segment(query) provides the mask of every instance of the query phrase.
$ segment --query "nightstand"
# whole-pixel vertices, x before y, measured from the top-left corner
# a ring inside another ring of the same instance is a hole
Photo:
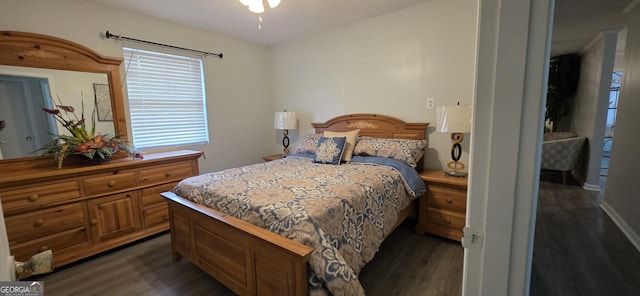
[[[268,162],[269,161],[277,160],[282,158],[282,154],[273,154],[275,155],[262,156],[263,160]]]
[[[415,230],[418,234],[430,233],[457,241],[461,241],[463,229],[465,225],[466,213],[467,191],[467,177],[458,177],[446,175],[442,170],[427,170],[420,173],[421,178],[423,179],[427,187],[427,191],[419,200],[418,224],[416,225]]]

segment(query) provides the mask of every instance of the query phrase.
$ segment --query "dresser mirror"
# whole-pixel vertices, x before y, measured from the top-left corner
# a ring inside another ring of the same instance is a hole
[[[80,116],[84,104],[84,116],[89,129],[95,120],[95,131],[127,138],[127,131],[120,78],[120,70],[121,58],[107,57],[79,44],[55,37],[32,33],[9,31],[0,31],[0,107],[0,163],[32,161],[38,159],[38,153],[32,153],[52,139],[50,134],[66,134],[66,130],[51,116],[44,112],[42,108],[52,109],[57,105],[66,105],[74,107],[76,115]],[[96,105],[98,109],[94,112]]]

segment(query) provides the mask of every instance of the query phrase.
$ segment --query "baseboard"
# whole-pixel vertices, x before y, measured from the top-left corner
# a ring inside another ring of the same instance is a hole
[[[603,202],[600,206],[616,224],[625,235],[636,248],[640,252],[640,236],[632,229],[629,226],[626,222],[607,202]]]
[[[572,171],[572,175],[576,181],[580,184],[582,184],[582,188],[585,190],[598,192],[602,191],[601,185],[597,184],[593,184],[587,183],[585,178],[580,174],[576,171]]]
[[[599,184],[593,184],[587,183],[585,182],[582,187],[584,190],[593,191],[599,192],[603,190]]]

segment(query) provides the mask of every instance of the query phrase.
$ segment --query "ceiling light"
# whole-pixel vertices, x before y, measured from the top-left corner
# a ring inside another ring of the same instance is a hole
[[[263,0],[239,0],[239,2],[245,6],[247,6],[251,12],[258,13],[263,13],[264,11],[264,5]],[[280,4],[281,0],[267,0],[267,2],[270,8],[275,8]]]
[[[249,10],[250,11],[254,13],[261,14],[265,12],[264,0],[239,0],[239,2],[245,6],[247,6]],[[281,0],[267,0],[267,2],[270,8],[275,8],[280,4]],[[260,15],[258,18],[258,29],[261,30],[262,18]]]
[[[257,13],[259,14],[264,12],[265,11],[264,6],[262,2],[262,0],[257,0],[259,1],[253,1],[248,7],[248,9],[252,12]]]
[[[278,6],[280,4],[281,0],[268,0],[268,3],[270,8],[274,8]]]

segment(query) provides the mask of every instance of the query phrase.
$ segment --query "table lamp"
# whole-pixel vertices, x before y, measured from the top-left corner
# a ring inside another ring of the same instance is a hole
[[[285,110],[282,112],[276,112],[274,118],[274,128],[283,130],[283,138],[282,143],[284,147],[283,154],[284,158],[289,152],[288,146],[289,146],[288,130],[292,129],[296,129],[297,123],[297,117],[295,112],[288,112]]]
[[[462,151],[461,143],[463,140],[463,133],[468,133],[471,131],[472,109],[472,105],[458,105],[442,106],[436,108],[437,116],[437,124],[436,131],[443,133],[451,133],[451,139],[453,144],[451,152],[452,161],[447,163],[448,170],[445,170],[446,173],[453,176],[466,176],[467,173],[462,171],[465,167],[464,163],[459,161]]]

